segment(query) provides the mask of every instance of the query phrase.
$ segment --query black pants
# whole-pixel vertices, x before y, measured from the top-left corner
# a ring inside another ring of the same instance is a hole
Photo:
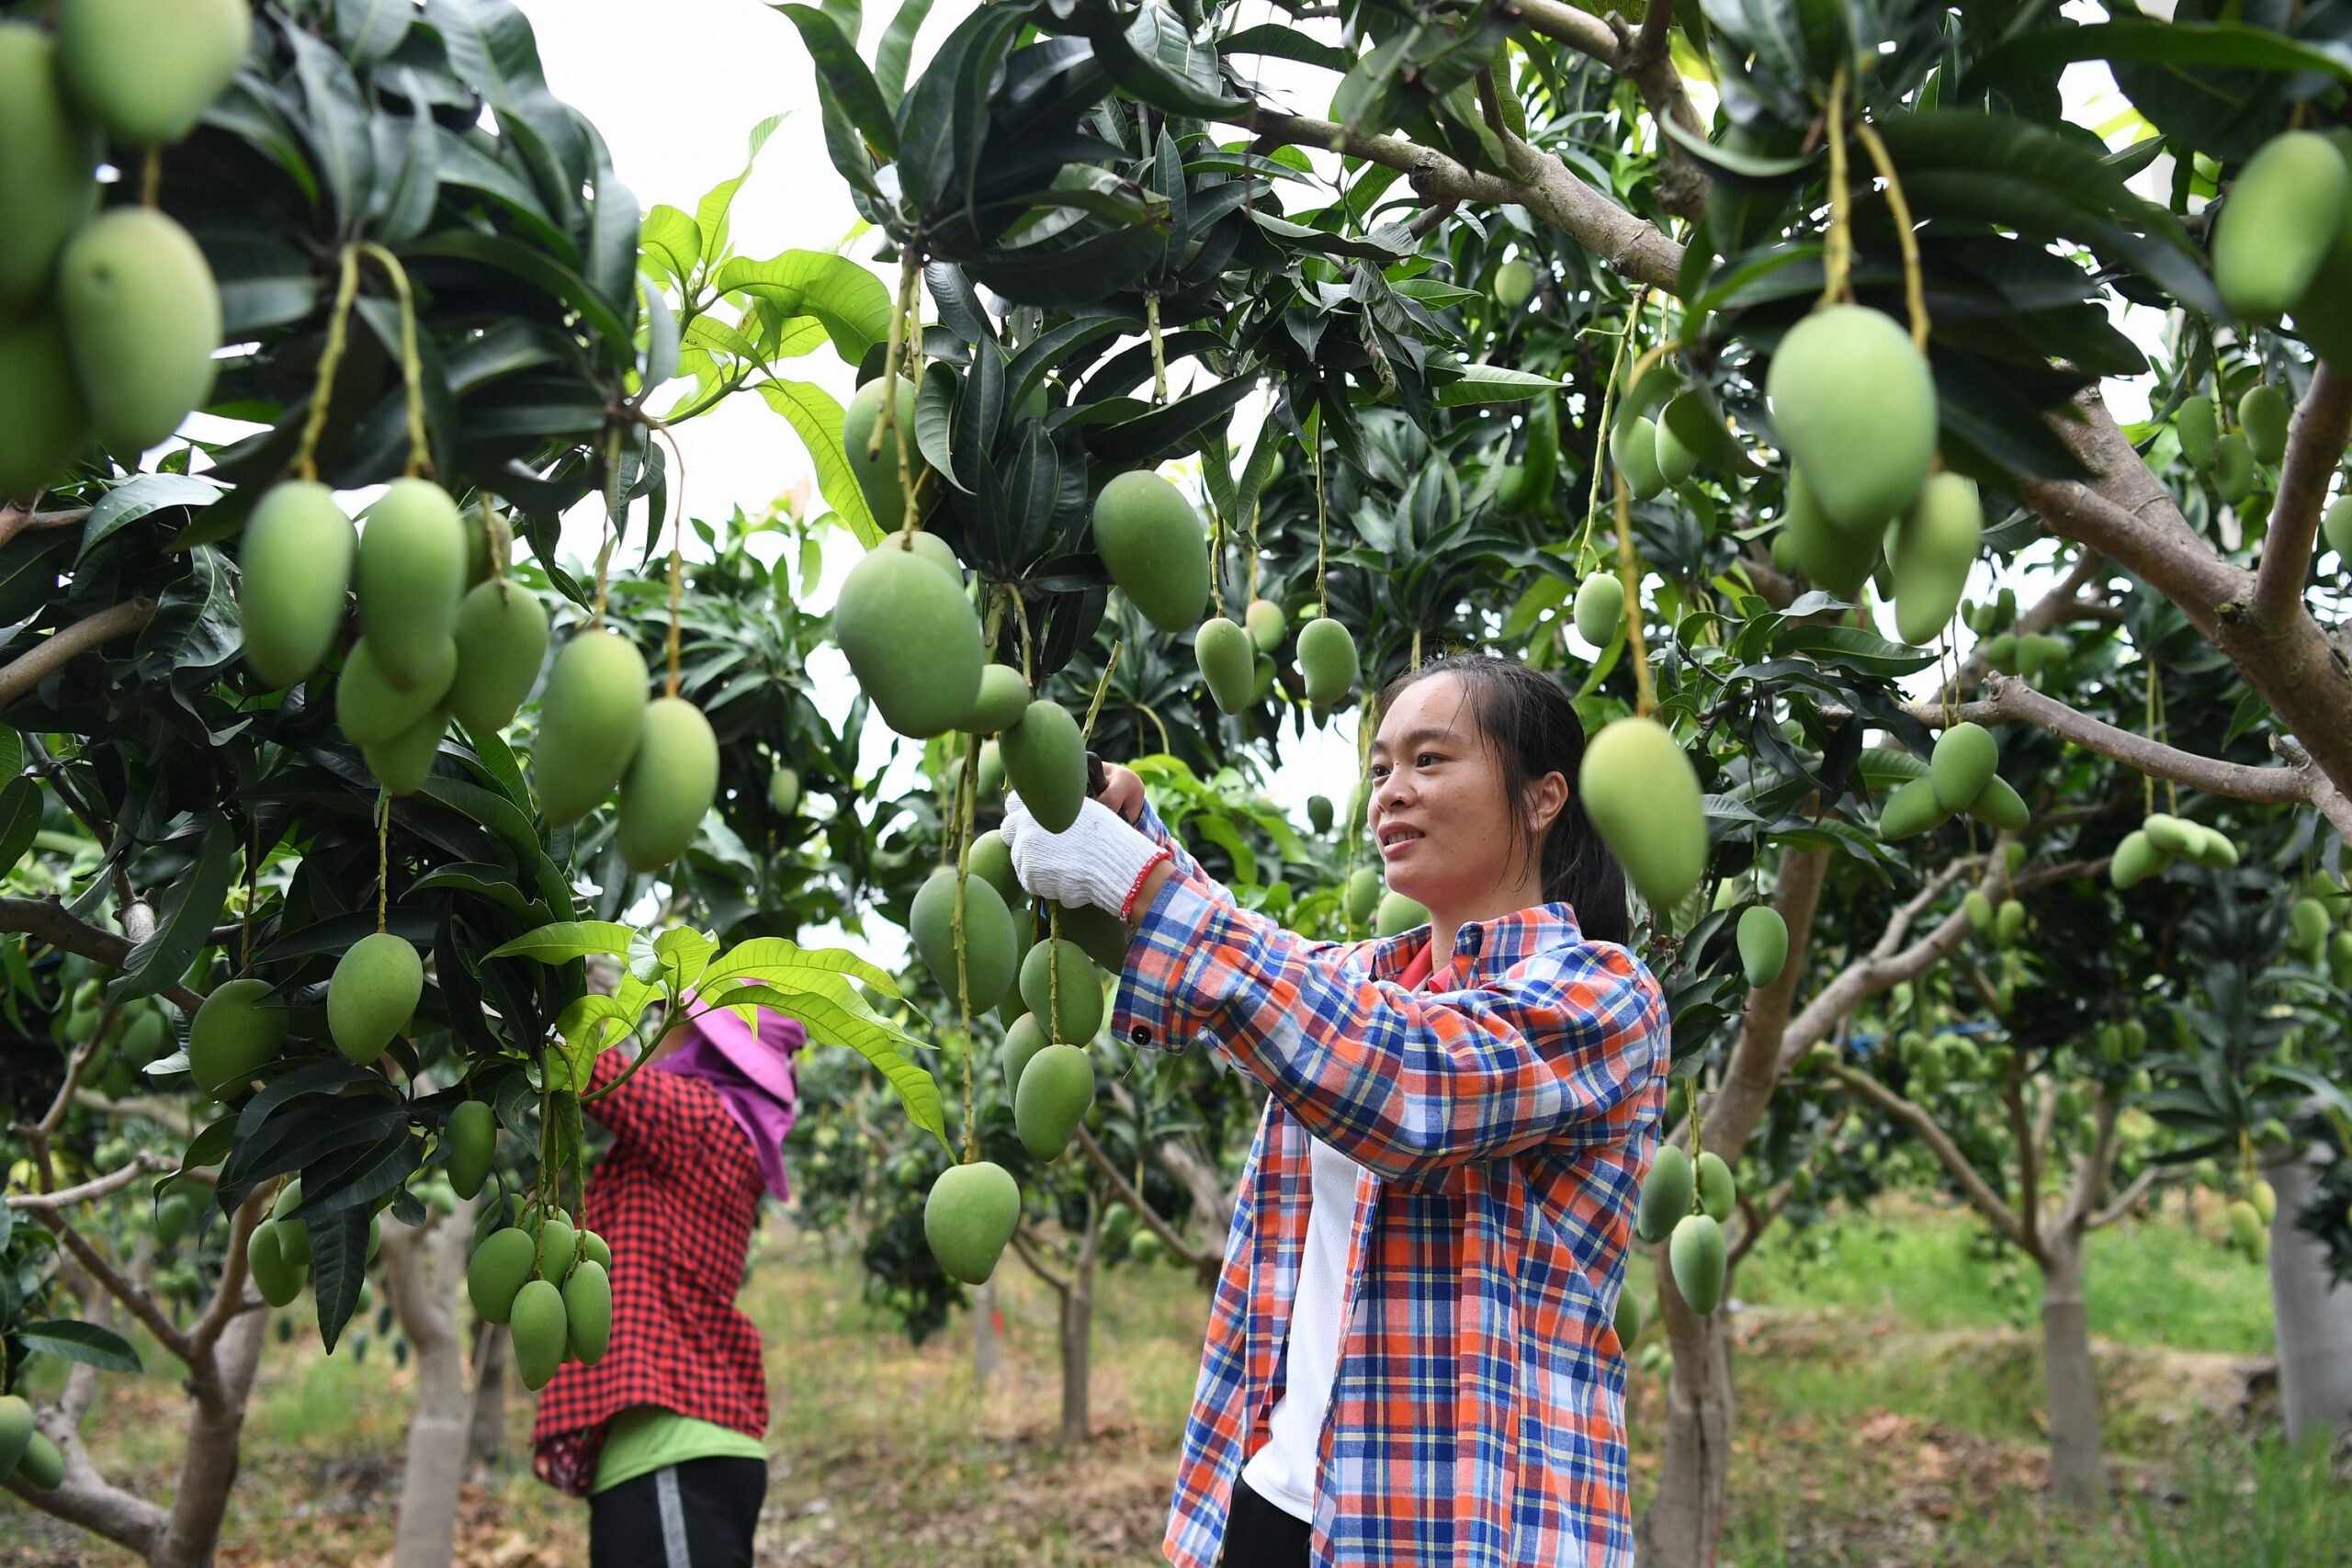
[[[1312,1527],[1257,1494],[1237,1476],[1220,1559],[1221,1568],[1305,1568],[1310,1560]]]
[[[754,1534],[769,1477],[765,1461],[745,1456],[696,1459],[641,1475],[591,1497],[591,1568],[752,1568]]]

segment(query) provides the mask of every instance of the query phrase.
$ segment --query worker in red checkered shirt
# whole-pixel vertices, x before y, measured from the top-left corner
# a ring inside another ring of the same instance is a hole
[[[1198,1036],[1270,1090],[1232,1221],[1162,1551],[1180,1568],[1625,1568],[1634,1562],[1623,1415],[1624,1358],[1612,1326],[1641,1179],[1657,1143],[1670,1051],[1661,988],[1633,953],[1623,874],[1574,796],[1586,736],[1566,692],[1549,676],[1505,659],[1445,657],[1390,683],[1370,761],[1368,823],[1391,889],[1424,905],[1430,923],[1385,940],[1313,942],[1236,905],[1150,810],[1136,775],[1119,768],[1068,831],[1047,834],[1016,800],[1003,828],[1019,880],[1035,895],[1119,913],[1133,928],[1112,1026],[1134,1044],[1180,1050]]]
[[[586,1186],[584,1224],[610,1245],[613,1318],[608,1351],[594,1367],[568,1361],[540,1394],[534,1427],[535,1471],[548,1483],[590,1500],[591,1568],[752,1568],[754,1532],[766,1488],[766,1384],[757,1328],[734,1307],[761,1196],[787,1197],[782,1146],[797,1111],[792,1057],[806,1041],[798,1022],[763,1010],[756,1031],[729,1010],[696,1011],[666,1032],[651,1058],[608,1094],[582,1101],[585,1115],[609,1128],[613,1140]],[[591,1093],[620,1080],[631,1064],[613,1049],[594,1064]]]

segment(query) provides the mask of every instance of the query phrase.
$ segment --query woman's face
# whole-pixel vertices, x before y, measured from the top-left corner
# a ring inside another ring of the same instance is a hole
[[[1539,891],[1510,902],[1513,909],[1540,899],[1540,866],[1523,847],[1528,828],[1537,843],[1566,799],[1566,783],[1557,773],[1548,774],[1537,792],[1536,819],[1521,829],[1520,804],[1507,798],[1500,763],[1485,740],[1464,683],[1456,674],[1440,673],[1408,685],[1384,717],[1371,754],[1368,822],[1390,888],[1412,897],[1438,915],[1468,918],[1504,889],[1521,889],[1532,880]]]

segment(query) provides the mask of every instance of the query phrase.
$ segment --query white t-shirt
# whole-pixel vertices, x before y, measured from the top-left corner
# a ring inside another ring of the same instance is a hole
[[[1296,1518],[1312,1522],[1317,1491],[1320,1433],[1334,1385],[1348,1288],[1347,1266],[1360,1178],[1364,1168],[1311,1135],[1311,1207],[1305,1247],[1288,1326],[1284,1392],[1270,1416],[1270,1440],[1246,1465],[1241,1477],[1253,1491]]]

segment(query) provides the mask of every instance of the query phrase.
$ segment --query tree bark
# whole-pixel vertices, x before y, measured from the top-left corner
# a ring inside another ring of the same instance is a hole
[[[987,1390],[1001,1365],[1001,1341],[997,1332],[998,1293],[994,1274],[975,1290],[971,1310],[975,1384],[982,1393]]]
[[[2045,1391],[2048,1404],[2052,1489],[2058,1501],[2074,1509],[2103,1506],[2107,1494],[2097,1386],[2083,1288],[2083,1234],[2071,1226],[2053,1226],[2044,1241],[2042,1268],[2044,1291],[2042,1312]]]
[[[502,1464],[506,1437],[507,1367],[510,1357],[507,1331],[501,1325],[483,1324],[479,1326],[473,1394],[467,1444],[467,1464],[469,1477],[479,1482],[492,1477]]]
[[[1066,1447],[1074,1449],[1087,1442],[1090,1427],[1091,1344],[1093,1288],[1100,1248],[1100,1203],[1090,1204],[1088,1223],[1066,1289],[1060,1296],[1060,1348],[1062,1366],[1061,1438]]]
[[[2317,1431],[2342,1435],[2352,1430],[2352,1289],[2335,1286],[2329,1273],[2324,1247],[2295,1224],[2297,1215],[2312,1201],[2315,1185],[2311,1155],[2265,1164],[2265,1175],[2277,1190],[2277,1209],[2272,1224],[2268,1271],[2274,1314],[2278,1373],[2288,1439],[2292,1444]]]
[[[148,1558],[152,1568],[208,1568],[212,1562],[231,1492],[239,1471],[243,1421],[268,1326],[268,1314],[257,1308],[233,1315],[215,1344],[190,1371],[191,1407],[179,1480],[164,1533]]]
[[[457,1294],[470,1232],[470,1203],[462,1203],[453,1216],[429,1215],[424,1226],[387,1225],[382,1248],[385,1278],[392,1306],[411,1346],[416,1375],[394,1545],[393,1568],[448,1568],[453,1560],[458,1495],[463,1478],[473,1409],[465,1381],[466,1353],[458,1330]]]

